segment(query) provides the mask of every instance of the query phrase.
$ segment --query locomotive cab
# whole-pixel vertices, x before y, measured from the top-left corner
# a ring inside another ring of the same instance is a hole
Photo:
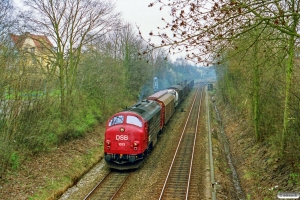
[[[143,149],[146,144],[147,138],[144,137],[144,130],[146,126],[144,121],[138,116],[133,113],[129,113],[123,112],[124,113],[119,113],[111,118],[108,122],[105,134],[105,140],[104,147],[106,152],[105,155],[105,160],[109,162],[113,161],[119,163],[129,162],[133,162],[138,159],[142,158]],[[122,152],[122,154],[119,153]]]
[[[153,101],[146,101],[135,105],[112,116],[108,121],[106,127],[104,145],[105,160],[108,162],[120,164],[131,163],[143,159],[145,154],[150,146],[155,144],[157,140],[157,134],[160,129],[160,108],[159,104]]]

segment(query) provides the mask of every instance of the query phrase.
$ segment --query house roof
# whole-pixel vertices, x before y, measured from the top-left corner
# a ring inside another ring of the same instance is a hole
[[[17,48],[22,48],[22,47],[24,43],[27,38],[31,38],[32,39],[34,43],[36,48],[40,51],[43,51],[44,46],[45,47],[49,48],[53,48],[54,47],[50,40],[44,35],[35,35],[28,32],[24,33],[26,34],[20,35],[10,34],[10,36],[12,40]]]

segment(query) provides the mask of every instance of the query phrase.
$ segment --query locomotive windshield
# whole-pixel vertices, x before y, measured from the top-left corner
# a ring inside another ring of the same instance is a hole
[[[117,125],[118,124],[122,124],[124,120],[124,116],[122,115],[118,115],[120,116],[115,116],[110,120],[109,125],[110,126]]]
[[[138,117],[134,116],[127,116],[126,123],[129,124],[135,125],[139,127],[142,127],[142,122]]]

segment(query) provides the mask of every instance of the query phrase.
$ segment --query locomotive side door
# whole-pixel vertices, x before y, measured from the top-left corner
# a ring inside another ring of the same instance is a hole
[[[149,148],[150,143],[151,144],[149,132],[149,126],[147,122],[144,123],[145,130],[144,128],[145,135],[144,140],[145,148]]]

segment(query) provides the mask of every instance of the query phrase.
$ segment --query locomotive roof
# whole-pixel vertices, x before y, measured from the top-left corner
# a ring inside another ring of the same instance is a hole
[[[152,116],[156,113],[160,112],[160,107],[159,103],[156,102],[151,100],[144,100],[140,102],[139,102],[128,108],[122,111],[127,111],[134,112],[141,116],[143,119],[147,121],[152,118]]]
[[[167,90],[164,90],[157,92],[153,94],[146,98],[149,100],[155,100],[161,97],[167,93]]]
[[[157,100],[164,102],[165,105],[169,104],[169,103],[175,98],[174,95],[168,93],[168,94],[163,95],[162,97]]]

